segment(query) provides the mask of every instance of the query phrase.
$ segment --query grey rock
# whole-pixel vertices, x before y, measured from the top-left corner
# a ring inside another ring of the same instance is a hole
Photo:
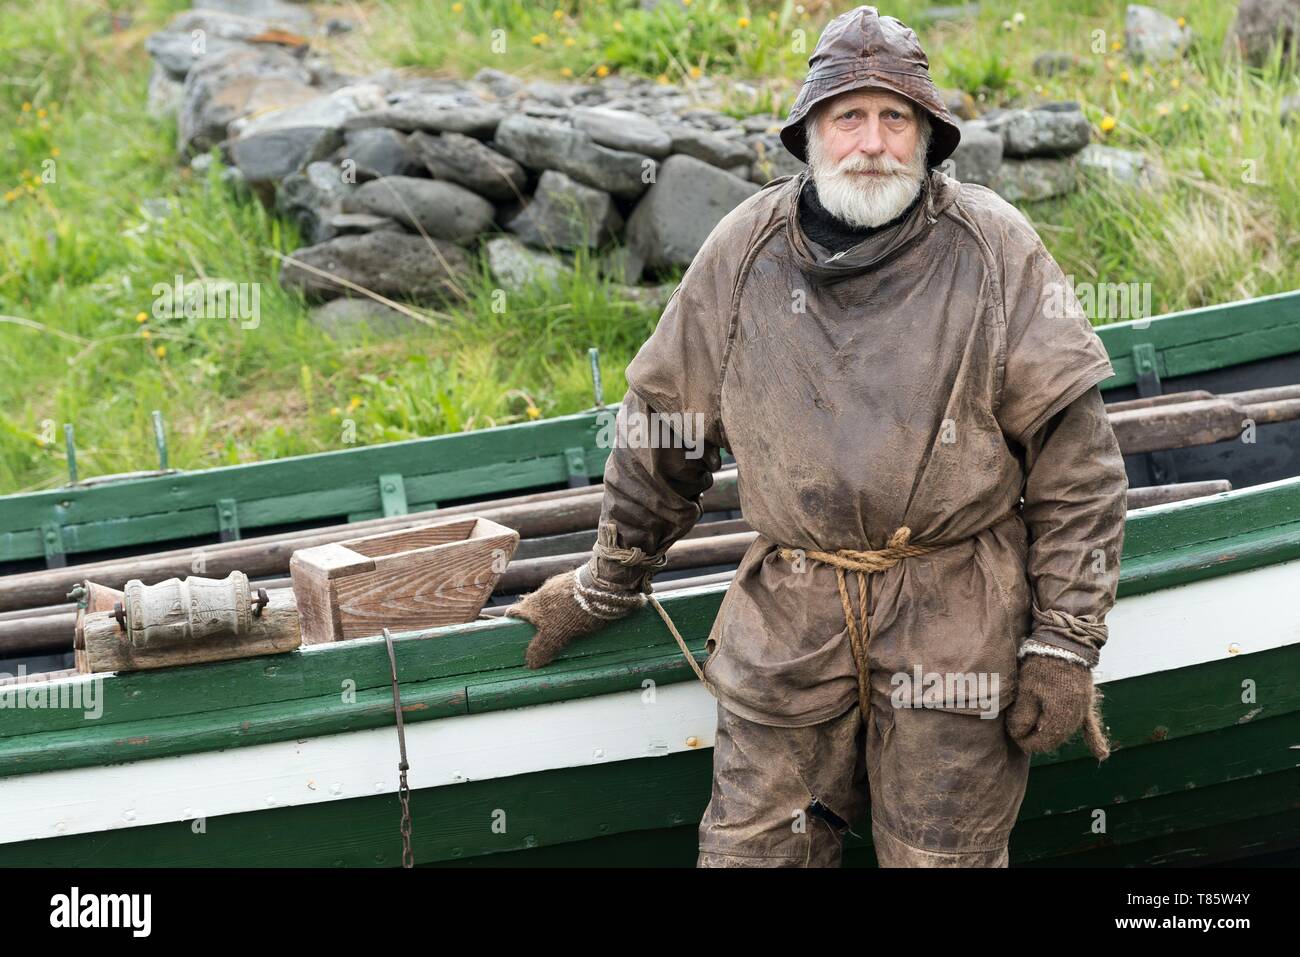
[[[1264,65],[1275,45],[1283,45],[1283,63],[1287,62],[1287,49],[1295,58],[1289,61],[1292,65],[1300,63],[1300,0],[1242,0],[1225,39],[1225,47],[1228,52],[1238,52],[1249,64],[1259,67]]]
[[[529,249],[513,236],[498,236],[485,242],[485,250],[490,271],[496,282],[507,291],[516,291],[538,283],[553,286],[573,270],[558,257]]]
[[[526,167],[537,170],[556,169],[581,182],[626,199],[635,198],[644,192],[653,177],[656,161],[642,154],[614,150],[598,145],[583,131],[559,124],[520,115],[512,115],[501,122],[496,132],[495,143],[498,149]]]
[[[805,168],[805,164],[789,153],[776,134],[753,134],[744,140],[754,152],[755,158],[752,163],[750,181],[761,186],[773,179],[788,175],[796,175]]]
[[[179,110],[184,90],[183,82],[175,78],[162,66],[155,63],[151,73],[147,93],[146,110],[150,116],[159,119],[177,115]]]
[[[469,272],[469,262],[464,251],[452,243],[408,234],[386,233],[368,233],[336,237],[326,242],[294,251],[292,258],[312,268],[305,268],[292,261],[286,261],[280,272],[281,285],[315,299],[330,299],[357,294],[335,280],[343,280],[389,298],[441,301],[452,297],[458,284],[462,289]]]
[[[621,245],[610,249],[598,258],[597,267],[599,272],[619,283],[634,284],[639,282],[646,265],[644,253],[627,245]]]
[[[334,237],[337,231],[330,220],[341,212],[343,198],[356,189],[355,185],[346,181],[341,168],[337,164],[326,162],[315,162],[308,165],[303,171],[289,175],[277,184],[275,205],[278,212],[298,225],[301,233],[309,244],[321,243]]]
[[[401,225],[390,218],[360,213],[338,213],[328,217],[327,226],[332,235],[345,235],[375,232],[405,232]]]
[[[980,7],[978,2],[971,3],[928,7],[921,10],[917,19],[924,22],[952,21],[972,18],[978,15]]]
[[[186,77],[178,117],[178,148],[182,155],[205,151],[226,138],[228,124],[254,108],[271,103],[284,103],[296,97],[316,96],[317,92],[306,85],[301,65],[296,58],[278,47],[266,46],[249,49],[238,49],[222,55],[205,58],[194,67]]]
[[[959,89],[946,88],[939,91],[945,105],[952,115],[961,120],[971,120],[976,118],[979,114],[975,99],[969,93]]]
[[[338,162],[355,171],[357,181],[364,181],[385,176],[412,175],[421,171],[422,167],[410,146],[408,136],[396,130],[380,127],[346,131],[344,144],[337,154]]]
[[[313,30],[315,18],[310,9],[282,0],[194,0],[193,9],[203,11],[216,11],[271,22],[280,26],[296,28],[300,32]]]
[[[603,98],[603,92],[595,86],[572,83],[565,84],[539,80],[529,83],[519,94],[525,99],[554,107],[567,109],[581,103],[597,101]]]
[[[954,178],[962,182],[969,182],[987,186],[993,182],[1003,158],[1003,136],[980,123],[970,122],[961,125],[961,137],[959,145],[952,155],[954,166]]]
[[[384,105],[385,89],[377,84],[358,84],[344,87],[308,101],[261,112],[254,116],[237,120],[230,124],[230,135],[243,136],[287,128],[316,127],[341,129],[345,121],[351,117]]]
[[[741,120],[741,128],[747,133],[757,133],[778,132],[782,122],[781,118],[761,115],[746,117]]]
[[[622,227],[623,221],[609,193],[582,184],[557,171],[547,170],[542,174],[533,198],[520,215],[507,225],[527,245],[545,248],[572,249],[583,247],[594,248],[604,244]]]
[[[345,122],[344,128],[349,130],[373,127],[388,127],[404,131],[455,132],[486,139],[491,137],[505,114],[502,108],[492,105],[468,106],[451,102],[442,94],[425,94],[412,96],[387,106],[352,117]]]
[[[643,256],[648,267],[655,268],[689,265],[711,231],[725,215],[758,190],[756,186],[693,157],[673,154],[661,165],[656,182],[638,204],[628,220],[627,242]]]
[[[309,312],[309,322],[337,341],[350,341],[362,338],[367,334],[383,337],[393,337],[411,334],[418,331],[423,323],[382,303],[366,298],[338,298],[313,308]]]
[[[520,91],[524,85],[522,81],[507,73],[490,68],[483,68],[474,74],[473,81],[489,90],[495,96],[500,99],[507,99]]]
[[[237,49],[253,49],[248,44],[215,36],[205,36],[200,44],[190,33],[173,32],[169,30],[153,34],[145,40],[145,48],[157,64],[165,69],[175,78],[183,79],[198,61],[207,57],[221,55]]]
[[[1136,61],[1150,60],[1156,62],[1165,62],[1179,58],[1192,40],[1192,31],[1185,27],[1179,27],[1176,21],[1162,12],[1142,5],[1131,4],[1126,8],[1125,23],[1125,48],[1127,55]]]
[[[1091,136],[1090,124],[1076,105],[1071,104],[1059,109],[1046,107],[1029,110],[1010,110],[987,122],[987,128],[1002,135],[1004,154],[1011,157],[1057,156],[1077,152],[1087,145]]]
[[[297,128],[275,129],[241,137],[230,144],[231,159],[251,184],[280,180],[314,162],[323,160],[336,150],[342,141],[342,136],[336,129],[314,126]]]
[[[1074,191],[1078,184],[1078,164],[1075,155],[1062,158],[1005,159],[989,187],[1010,202],[1042,200]]]
[[[365,213],[388,217],[412,229],[422,229],[437,240],[465,241],[488,229],[493,221],[494,210],[490,202],[454,183],[402,176],[389,176],[364,183],[344,198],[342,211]]]
[[[723,131],[733,129],[737,124],[735,119],[716,110],[700,107],[696,107],[682,111],[679,116],[683,123],[715,131]]]
[[[528,175],[517,162],[473,138],[458,133],[444,133],[435,136],[418,131],[411,134],[409,142],[412,154],[434,178],[459,184],[482,196],[499,201],[510,201],[522,194]]]
[[[1091,144],[1078,154],[1079,171],[1092,178],[1105,180],[1142,190],[1158,189],[1166,184],[1166,178],[1159,164],[1139,152],[1097,144]]]
[[[1031,68],[1033,75],[1049,77],[1067,72],[1079,65],[1079,57],[1072,53],[1057,51],[1050,51],[1037,55],[1032,62]]]
[[[196,31],[206,39],[216,38],[226,40],[246,41],[272,30],[298,32],[304,24],[293,19],[285,19],[274,16],[250,16],[209,8],[197,8],[178,13],[167,25],[166,31],[183,35],[189,40],[196,39]],[[296,15],[300,10],[289,8]]]
[[[1280,106],[1280,122],[1284,124],[1289,123],[1300,116],[1300,93],[1284,98]]]
[[[575,127],[587,133],[595,143],[614,149],[638,153],[658,159],[667,156],[673,145],[673,140],[659,125],[639,114],[623,110],[610,109],[606,107],[579,107],[571,112],[571,121]]]
[[[712,132],[685,125],[670,128],[672,153],[690,156],[715,166],[726,168],[754,162],[754,150],[743,140],[727,138]]]

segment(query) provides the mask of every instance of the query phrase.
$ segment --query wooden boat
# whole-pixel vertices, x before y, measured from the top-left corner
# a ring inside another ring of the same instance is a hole
[[[1253,437],[1127,456],[1131,483],[1230,481],[1232,491],[1131,510],[1127,524],[1119,602],[1108,620],[1111,634],[1099,671],[1115,753],[1099,767],[1078,742],[1034,759],[1029,791],[1010,845],[1014,865],[1205,864],[1300,848],[1295,749],[1300,729],[1300,611],[1292,596],[1300,579],[1300,430],[1295,419],[1260,423]],[[395,865],[400,862],[397,744],[387,647],[382,637],[362,637],[271,656],[134,673],[38,676],[0,689],[0,865]],[[506,618],[396,635],[394,643],[410,769],[413,852],[418,863],[462,866],[574,864],[691,865],[697,824],[708,798],[716,706],[653,611],[646,610],[575,646],[540,673],[521,665],[531,627]],[[135,549],[220,533],[216,501],[235,499],[242,531],[349,516],[363,520],[384,509],[380,475],[401,476],[410,509],[424,503],[566,485],[581,459],[588,479],[601,471],[594,412],[526,426],[221,470],[136,479],[114,485],[0,499],[0,537],[6,561],[30,563],[28,572],[0,579],[0,600],[42,584],[33,576],[74,576],[79,567],[33,572],[45,556],[36,532],[58,514],[64,556],[79,559],[125,543]],[[1195,389],[1221,395],[1300,383],[1300,292],[1101,328],[1117,372],[1104,391],[1115,402]],[[692,566],[663,573],[663,601],[698,659],[725,589],[727,557],[743,538],[725,482],[710,514],[724,534],[694,537]],[[498,603],[589,548],[589,530],[559,532],[538,524],[504,577]],[[874,859],[866,836],[847,841],[846,864],[868,864]],[[114,514],[125,537],[112,538]]]

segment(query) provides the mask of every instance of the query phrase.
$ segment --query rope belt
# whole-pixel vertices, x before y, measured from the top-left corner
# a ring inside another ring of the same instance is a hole
[[[835,568],[843,613],[857,670],[860,712],[864,722],[869,714],[869,672],[868,657],[870,602],[869,576],[891,569],[907,558],[923,555],[957,543],[917,544],[911,542],[911,529],[904,525],[895,531],[883,548],[872,550],[841,549],[833,552],[785,547],[778,547],[778,555],[790,562],[809,561],[819,562]],[[647,591],[646,600],[657,612],[674,638],[696,675],[710,693],[717,697],[717,690],[707,678],[666,611],[655,596]],[[597,543],[596,554],[626,564],[646,564],[661,568],[667,557],[662,555],[649,560],[639,548],[619,548],[610,542]],[[856,574],[858,586],[858,609],[855,617],[846,577],[850,571]],[[1018,513],[1018,508],[1013,508],[986,527],[991,528]]]
[[[794,563],[809,560],[832,566],[836,572],[838,589],[851,646],[857,668],[860,712],[864,722],[869,714],[869,670],[867,652],[869,638],[870,592],[868,586],[868,576],[889,570],[905,559],[929,553],[943,546],[911,544],[911,529],[903,525],[895,531],[884,548],[876,550],[842,549],[832,552],[781,547],[778,551],[782,558]],[[847,582],[847,572],[856,573],[858,588],[858,609],[856,619],[851,604]]]

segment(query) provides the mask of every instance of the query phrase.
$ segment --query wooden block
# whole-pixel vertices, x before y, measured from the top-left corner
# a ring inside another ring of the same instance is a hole
[[[519,535],[514,530],[482,518],[466,516],[295,551],[290,566],[303,644],[315,644],[381,634],[384,627],[397,632],[475,621],[518,545]]]

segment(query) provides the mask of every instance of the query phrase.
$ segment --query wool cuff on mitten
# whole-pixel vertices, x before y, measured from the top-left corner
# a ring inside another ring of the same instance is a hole
[[[590,616],[607,621],[620,619],[647,602],[644,593],[627,589],[599,578],[595,571],[593,559],[575,571],[573,596],[578,605]]]
[[[1016,657],[1021,658],[1028,654],[1039,654],[1071,661],[1086,667],[1091,667],[1086,659],[1082,656],[1053,645],[1047,644],[1031,638],[1022,645]]]

